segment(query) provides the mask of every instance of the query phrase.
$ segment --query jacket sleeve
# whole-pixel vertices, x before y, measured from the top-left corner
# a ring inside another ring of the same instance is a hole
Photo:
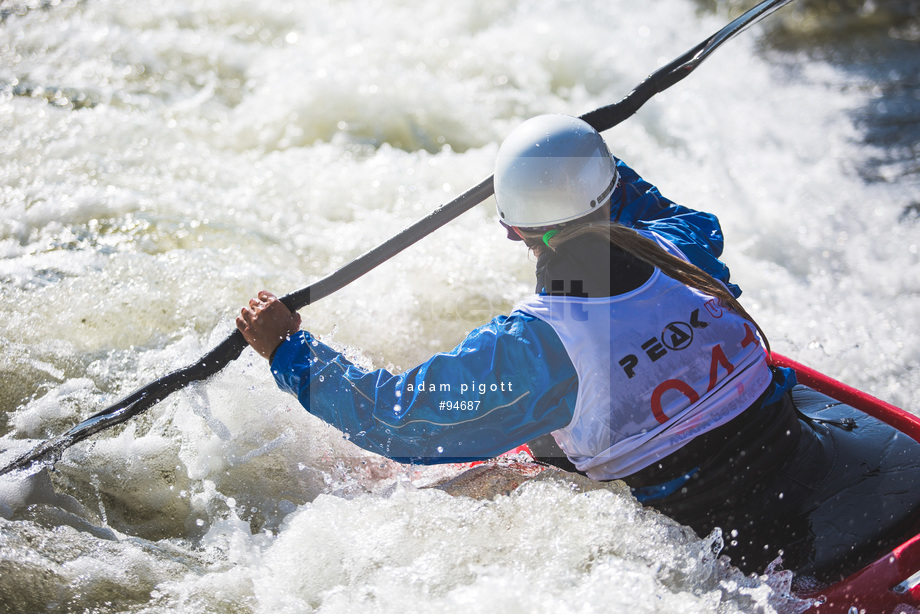
[[[295,395],[308,411],[343,432],[350,441],[367,450],[403,462],[434,464],[493,458],[540,435],[562,428],[571,421],[577,393],[577,374],[559,338],[548,324],[527,314],[501,316],[469,334],[464,341],[450,352],[440,353],[417,367],[396,376],[383,369],[368,372],[357,367],[340,354],[302,330],[280,345],[272,363],[272,372],[279,387]]]
[[[611,220],[630,227],[652,231],[666,238],[677,246],[691,262],[715,278],[723,282],[736,297],[741,294],[740,287],[729,282],[730,274],[729,268],[719,259],[723,249],[723,234],[718,218],[712,214],[693,210],[677,204],[661,195],[658,189],[643,179],[632,169],[621,160],[616,160],[617,168],[620,174],[620,184],[612,197]]]

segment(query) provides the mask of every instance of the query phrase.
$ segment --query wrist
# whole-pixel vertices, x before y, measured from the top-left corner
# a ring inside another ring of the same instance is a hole
[[[269,362],[269,367],[274,371],[275,365],[280,365],[280,368],[285,369],[288,362],[296,357],[301,350],[301,346],[309,343],[309,332],[300,330],[284,338],[266,357]]]
[[[270,366],[271,366],[278,351],[285,341],[289,340],[289,336],[287,339],[282,339],[282,341],[272,350],[267,358]]]

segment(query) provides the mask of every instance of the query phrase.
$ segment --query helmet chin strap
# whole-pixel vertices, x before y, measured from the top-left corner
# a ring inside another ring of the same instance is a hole
[[[506,232],[506,239],[513,241],[524,241],[520,234],[515,227],[513,227],[500,220],[499,222]]]

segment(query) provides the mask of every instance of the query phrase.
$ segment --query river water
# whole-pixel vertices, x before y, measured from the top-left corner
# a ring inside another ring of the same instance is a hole
[[[260,288],[286,293],[328,274],[489,175],[500,139],[523,119],[546,111],[579,114],[619,99],[649,73],[723,26],[740,8],[731,2],[475,1],[55,0],[0,4],[0,465],[166,372],[195,361],[231,330],[237,309]],[[559,612],[793,612],[805,606],[788,595],[788,573],[746,578],[713,555],[719,536],[697,536],[615,492],[576,494],[566,483],[535,483],[512,496],[481,502],[419,487],[452,470],[403,467],[363,453],[276,389],[263,361],[249,350],[214,379],[172,396],[137,419],[70,448],[52,472],[0,477],[0,612]],[[725,254],[746,306],[767,332],[775,350],[914,412],[920,407],[920,82],[920,30],[915,2],[828,2],[791,6],[722,47],[690,76],[605,135],[616,153],[677,202],[719,214],[727,239]],[[366,366],[405,369],[457,343],[468,330],[509,309],[530,290],[534,261],[502,236],[490,199],[337,294],[303,310],[304,326]]]

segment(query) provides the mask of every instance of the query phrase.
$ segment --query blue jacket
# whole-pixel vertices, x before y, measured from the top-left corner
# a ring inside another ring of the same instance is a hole
[[[294,394],[308,411],[346,434],[350,441],[367,450],[403,462],[430,464],[491,458],[539,436],[564,427],[571,421],[579,386],[575,369],[561,342],[549,323],[518,312],[497,318],[470,333],[454,350],[438,354],[404,373],[394,374],[382,369],[369,372],[356,367],[340,354],[305,331],[298,332],[278,348],[270,367],[279,387]],[[616,161],[622,181],[613,195],[611,219],[625,225],[652,231],[670,240],[695,264],[727,285],[736,296],[741,292],[729,282],[729,270],[719,259],[723,246],[722,230],[715,215],[694,211],[672,202],[622,162]]]

